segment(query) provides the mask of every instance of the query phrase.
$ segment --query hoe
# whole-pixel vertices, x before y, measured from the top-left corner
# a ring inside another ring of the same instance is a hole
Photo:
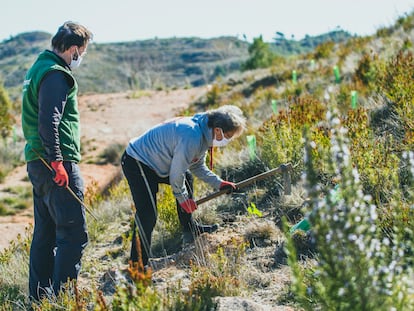
[[[292,170],[292,165],[289,163],[283,164],[276,168],[272,169],[268,171],[254,176],[237,183],[236,184],[236,188],[239,189],[243,188],[253,183],[267,178],[278,173],[282,173],[284,182],[284,194],[291,194],[291,180],[289,172]],[[221,195],[229,193],[229,189],[223,189],[216,192],[210,194],[196,201],[196,204],[199,205],[206,202],[211,200]]]

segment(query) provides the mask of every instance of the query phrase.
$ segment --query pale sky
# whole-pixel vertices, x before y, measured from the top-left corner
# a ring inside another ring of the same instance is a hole
[[[0,15],[0,42],[23,32],[39,30],[54,34],[64,21],[69,20],[78,22],[89,28],[94,33],[94,42],[100,43],[129,41],[159,38],[184,37],[194,37],[209,38],[223,36],[237,36],[242,40],[244,34],[249,41],[261,35],[266,42],[273,41],[276,32],[283,32],[286,38],[302,39],[306,35],[319,35],[340,28],[353,34],[362,35],[374,34],[378,28],[393,25],[397,18],[414,10],[414,0],[202,0],[72,0],[68,1],[56,0],[3,0]]]

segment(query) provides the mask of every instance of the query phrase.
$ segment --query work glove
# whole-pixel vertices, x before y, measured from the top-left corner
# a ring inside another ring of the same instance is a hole
[[[187,200],[181,203],[180,204],[181,207],[185,212],[190,213],[194,212],[197,208],[197,206],[194,200],[192,199],[187,199]]]
[[[229,190],[225,193],[230,193],[235,190],[237,189],[237,187],[235,183],[227,181],[222,181],[219,188],[220,192],[222,190],[228,189]]]
[[[53,161],[52,160],[51,165],[55,172],[55,174],[53,179],[56,184],[62,187],[67,187],[69,183],[69,178],[65,168],[64,169],[63,162],[61,161]]]

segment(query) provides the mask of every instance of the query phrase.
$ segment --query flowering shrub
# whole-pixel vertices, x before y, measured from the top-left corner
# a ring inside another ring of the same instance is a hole
[[[294,249],[291,241],[289,258],[294,274],[293,288],[302,306],[307,310],[321,309],[326,310],[413,310],[413,269],[406,254],[412,249],[413,231],[401,223],[385,233],[378,224],[378,206],[374,205],[371,196],[364,193],[358,170],[352,165],[347,130],[335,114],[328,113],[328,121],[331,125],[331,143],[330,156],[324,160],[329,164],[329,169],[336,178],[339,186],[336,190],[320,184],[314,166],[309,139],[307,138],[305,162],[305,179],[310,199],[311,212],[308,217],[312,227],[318,251],[317,266],[304,272],[298,266]]]

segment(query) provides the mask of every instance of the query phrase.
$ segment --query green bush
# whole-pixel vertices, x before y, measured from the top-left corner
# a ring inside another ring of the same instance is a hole
[[[263,68],[270,67],[275,57],[274,53],[270,49],[269,44],[264,42],[262,36],[253,39],[253,43],[248,47],[249,56],[250,56],[246,62],[242,64],[242,70],[250,70],[259,68]]]
[[[379,70],[380,63],[377,55],[371,55],[367,53],[364,53],[359,61],[358,65],[353,76],[353,80],[358,83],[359,82],[368,88],[373,89],[376,83],[378,78]]]
[[[0,136],[4,139],[10,135],[12,127],[12,125],[14,122],[11,112],[12,105],[8,95],[2,84],[0,84]]]
[[[386,65],[379,79],[379,89],[388,99],[387,103],[392,111],[395,111],[401,120],[403,129],[405,133],[405,150],[413,150],[414,144],[414,84],[412,83],[414,76],[414,57],[412,52],[408,51],[400,51]]]
[[[173,194],[170,186],[165,186],[161,185],[160,190],[158,196],[158,226],[160,230],[162,230],[164,236],[177,237],[178,234],[181,233],[181,226],[177,214],[176,200]]]
[[[297,179],[303,167],[303,132],[305,127],[311,128],[315,154],[322,153],[329,143],[326,136],[326,129],[321,122],[326,112],[326,108],[318,101],[310,97],[298,97],[290,105],[289,110],[280,110],[278,115],[274,116],[263,124],[260,130],[260,136],[261,156],[264,162],[271,167],[276,167],[284,163],[290,162],[296,166],[294,179]]]
[[[353,110],[349,110],[347,115],[343,119],[343,125],[347,128],[350,141],[349,144],[352,151],[351,157],[354,165],[359,171],[361,182],[364,188],[364,192],[371,195],[376,203],[387,202],[391,197],[391,193],[395,192],[395,184],[398,179],[398,169],[400,161],[398,156],[393,151],[393,138],[388,136],[383,138],[375,137],[370,125],[368,111],[363,108]]]
[[[315,60],[320,60],[318,59],[326,58],[330,56],[335,45],[336,44],[332,41],[328,41],[318,45],[315,49],[314,56]]]

